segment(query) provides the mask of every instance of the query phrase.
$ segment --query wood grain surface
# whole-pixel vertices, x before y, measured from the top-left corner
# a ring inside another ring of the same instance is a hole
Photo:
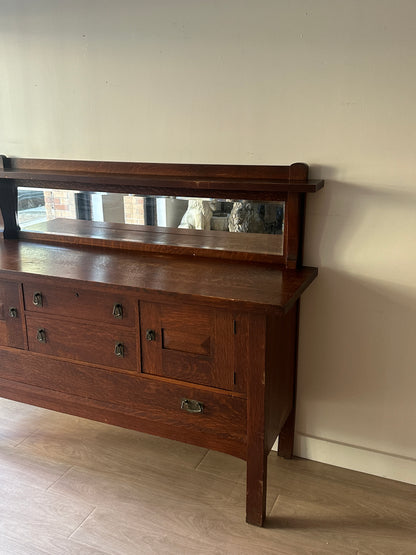
[[[39,186],[39,183],[48,184],[51,188],[90,189],[94,187],[101,191],[120,191],[137,193],[144,189],[149,195],[152,190],[167,194],[177,194],[179,190],[194,194],[198,191],[204,191],[204,197],[212,190],[222,191],[229,198],[226,192],[239,191],[257,191],[273,193],[285,192],[289,189],[293,192],[315,192],[323,186],[323,180],[308,180],[308,165],[301,163],[296,163],[289,166],[256,166],[177,164],[131,163],[61,160],[11,158],[3,157],[3,169],[0,169],[0,180],[18,180],[21,186]]]
[[[215,258],[267,262],[283,264],[285,260],[283,253],[283,235],[236,233],[146,226],[77,220],[59,218],[33,225],[18,234],[21,240],[39,241],[54,244],[63,244],[93,246],[145,252],[158,252],[178,255],[199,256]]]
[[[58,246],[21,241],[0,241],[0,276],[7,278],[15,278],[18,271],[23,279],[38,277],[44,284],[48,282],[48,277],[61,278],[60,285],[81,286],[83,282],[90,282],[91,286],[105,285],[118,291],[122,288],[133,288],[139,292],[142,299],[157,300],[157,295],[179,296],[186,295],[189,303],[193,300],[206,302],[220,306],[234,307],[237,301],[241,308],[264,310],[289,310],[301,294],[316,277],[318,269],[305,267],[299,270],[284,270],[277,266],[269,264],[206,259],[194,257],[181,257],[144,253],[132,253],[103,248]]]

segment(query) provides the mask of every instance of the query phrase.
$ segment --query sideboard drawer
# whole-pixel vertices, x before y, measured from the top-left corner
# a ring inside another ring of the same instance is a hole
[[[210,448],[215,448],[215,442],[222,446],[231,442],[237,442],[241,447],[233,447],[233,454],[245,457],[244,447],[247,433],[247,401],[240,396],[182,384],[177,384],[139,374],[129,374],[125,372],[116,372],[100,367],[77,363],[69,360],[45,357],[27,351],[15,352],[9,351],[2,353],[1,377],[36,387],[48,392],[52,396],[62,394],[70,395],[75,403],[88,398],[91,407],[94,401],[114,412],[120,412],[125,415],[124,424],[131,418],[140,421],[138,429],[152,433],[190,442]],[[188,412],[187,405],[191,410],[199,407],[185,404],[185,400],[201,403],[202,412]]]
[[[204,435],[214,436],[223,440],[236,440],[245,443],[247,428],[247,401],[241,397],[196,387],[165,382],[144,377],[136,380],[132,376],[132,382],[128,392],[129,399],[120,396],[122,391],[120,387],[114,388],[114,394],[112,400],[116,399],[120,402],[134,407],[134,413],[141,418],[151,421],[154,428],[158,425],[169,426],[177,431],[182,429],[184,434],[192,434],[194,441],[198,433],[200,437],[195,443],[204,445]],[[124,379],[130,376],[119,376]]]
[[[18,348],[25,348],[24,327],[24,320],[20,292],[21,286],[17,283],[5,281],[0,281],[0,345],[3,345]]]
[[[33,282],[23,282],[25,311],[46,314],[60,315],[89,320],[96,322],[132,326],[136,325],[136,310],[137,302],[126,294],[92,290],[78,287],[71,287],[52,284],[40,284]]]
[[[132,331],[116,326],[91,325],[88,323],[34,315],[26,315],[29,350],[44,354],[131,371],[138,371],[138,364],[136,334]]]

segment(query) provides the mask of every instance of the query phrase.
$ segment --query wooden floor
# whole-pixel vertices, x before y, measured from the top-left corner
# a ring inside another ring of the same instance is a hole
[[[264,530],[245,524],[245,463],[232,457],[118,428],[56,413],[0,399],[0,554],[118,554],[122,555],[153,554],[345,554],[416,554],[416,487],[304,460],[281,461],[273,452],[269,458],[268,520]]]

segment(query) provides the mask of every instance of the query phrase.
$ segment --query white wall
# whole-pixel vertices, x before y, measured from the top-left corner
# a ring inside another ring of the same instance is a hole
[[[416,121],[414,104],[416,99],[416,2],[412,0],[129,0],[110,1],[0,0],[0,151],[9,156],[200,163],[285,164],[300,160],[310,164],[312,177],[326,178],[326,189],[308,199],[305,263],[320,266],[320,276],[303,297],[300,342],[297,451],[300,455],[416,483],[416,170]]]

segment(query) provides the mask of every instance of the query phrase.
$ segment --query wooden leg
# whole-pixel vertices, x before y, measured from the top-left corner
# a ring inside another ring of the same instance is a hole
[[[247,486],[246,509],[246,519],[247,523],[258,526],[262,526],[265,518],[266,504],[267,474],[267,451],[265,437],[265,356],[266,320],[264,315],[254,314],[250,319],[250,324],[248,340],[248,362],[250,370],[248,374],[247,427]]]
[[[259,526],[263,526],[266,513],[267,470],[267,456],[265,453],[262,457],[261,453],[254,453],[248,457],[247,464],[247,485],[246,508],[246,522],[253,525]]]
[[[292,356],[293,364],[292,370],[293,372],[293,387],[292,408],[279,434],[278,455],[284,458],[289,459],[293,457],[294,439],[296,407],[297,383],[297,362],[298,346],[300,302],[298,299],[296,306],[296,318],[295,322],[296,328],[295,334],[294,351]]]

